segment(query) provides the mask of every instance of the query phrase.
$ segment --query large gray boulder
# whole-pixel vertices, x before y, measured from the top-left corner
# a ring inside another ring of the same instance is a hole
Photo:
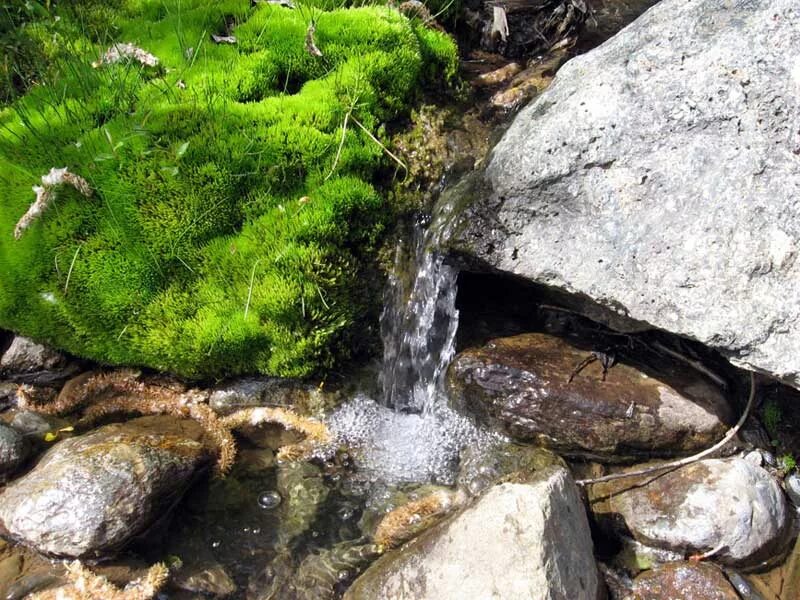
[[[573,295],[587,315],[620,329],[661,328],[717,348],[738,365],[767,372],[800,388],[800,261],[800,25],[800,5],[794,0],[663,0],[602,46],[565,64],[551,87],[519,114],[492,154],[476,201],[466,212],[452,246],[474,264],[497,269]]]
[[[603,592],[593,555],[588,521],[575,484],[565,468],[553,468],[537,474],[531,483],[503,483],[492,488],[473,505],[451,519],[428,530],[398,551],[387,554],[371,566],[349,589],[343,600],[453,600],[495,598],[505,600],[597,600]]]
[[[19,541],[44,554],[72,558],[92,558],[114,553],[166,515],[182,495],[198,470],[209,463],[213,456],[202,427],[193,421],[157,416],[137,419],[121,424],[107,425],[85,435],[61,441],[48,452],[31,472],[9,484],[0,495],[0,533]]]

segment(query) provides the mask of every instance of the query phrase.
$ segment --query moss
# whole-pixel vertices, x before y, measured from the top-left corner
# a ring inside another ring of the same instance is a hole
[[[249,0],[130,0],[115,2],[83,1],[56,7],[28,28],[57,24],[62,41],[54,65],[26,94],[0,113],[0,324],[88,358],[119,364],[144,365],[196,378],[250,372],[299,377],[330,368],[366,341],[357,324],[374,315],[376,295],[368,295],[376,251],[394,210],[376,190],[377,177],[391,161],[363,129],[385,139],[384,124],[405,116],[424,86],[453,81],[457,63],[454,42],[385,7],[288,9],[263,3],[251,8]],[[66,187],[58,189],[54,205],[15,242],[12,229],[34,199],[31,189],[51,167],[65,167],[88,180],[96,193],[89,199]],[[113,42],[130,42],[159,57],[158,68],[128,63],[90,67]],[[322,58],[306,51],[307,29],[313,18]],[[236,45],[212,43],[210,34],[234,34]]]

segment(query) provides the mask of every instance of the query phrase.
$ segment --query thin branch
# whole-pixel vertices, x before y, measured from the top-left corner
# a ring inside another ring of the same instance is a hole
[[[663,352],[687,364],[699,372],[707,376],[723,389],[727,389],[728,385],[723,378],[710,370],[699,362],[688,357],[678,352],[667,347],[663,344],[657,341],[653,343],[653,347],[659,351]]]
[[[408,173],[408,169],[404,162],[394,154],[363,125],[352,115],[352,119],[370,138],[370,139],[383,149],[384,152],[389,156],[402,168]]]
[[[725,435],[721,440],[709,448],[691,456],[679,460],[634,471],[609,475],[597,478],[580,480],[575,483],[585,486],[619,479],[642,476],[657,472],[679,468],[700,460],[722,448],[737,434],[747,419],[754,404],[756,393],[756,375],[751,372],[751,379],[750,392],[747,404],[738,422]]]

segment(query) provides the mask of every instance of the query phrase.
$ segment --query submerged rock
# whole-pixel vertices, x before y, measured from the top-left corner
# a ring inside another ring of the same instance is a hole
[[[565,469],[553,468],[539,473],[528,483],[503,483],[492,488],[471,507],[427,531],[397,551],[386,554],[359,577],[345,595],[345,600],[442,600],[472,598],[502,598],[506,600],[528,600],[533,597],[545,599],[595,600],[601,596],[602,589],[593,555],[588,521],[575,484]]]
[[[740,596],[720,568],[708,563],[694,562],[678,562],[661,566],[641,574],[635,579],[631,595],[633,600],[663,600],[669,598],[679,598],[683,600],[739,600]]]
[[[221,414],[227,414],[243,408],[266,406],[293,406],[300,407],[309,412],[312,405],[318,405],[327,403],[331,401],[330,394],[323,392],[315,386],[303,383],[297,380],[268,377],[250,377],[232,380],[218,385],[210,392],[209,405],[217,412]]]
[[[15,471],[25,460],[28,456],[30,447],[23,435],[15,429],[1,422],[0,423],[0,481]]]
[[[626,364],[618,364],[609,369],[603,382],[601,360],[589,365],[569,381],[575,370],[591,353],[576,347],[559,338],[542,334],[525,334],[493,340],[483,347],[462,352],[451,364],[448,376],[452,398],[462,398],[470,410],[501,427],[516,439],[532,440],[565,453],[616,459],[628,456],[666,454],[688,452],[710,445],[723,435],[732,417],[728,404],[717,389],[693,374],[670,378],[674,387]]]
[[[62,354],[28,338],[16,335],[0,360],[0,374],[10,380],[17,382],[44,385],[64,381],[81,369],[79,365]]]
[[[475,204],[462,215],[461,227],[451,244],[474,268],[490,268],[571,294],[576,309],[621,331],[654,327],[692,338],[721,351],[735,364],[768,373],[800,388],[800,260],[800,219],[798,209],[800,135],[797,126],[798,49],[800,42],[797,0],[753,0],[748,2],[663,0],[599,48],[566,62],[549,88],[519,114],[494,151]]]
[[[485,448],[470,446],[461,451],[457,488],[470,496],[476,496],[502,479],[513,475],[528,478],[536,472],[556,466],[566,467],[567,465],[561,457],[545,449],[533,446],[510,443],[499,443]]]
[[[322,470],[317,466],[307,462],[291,462],[281,466],[277,473],[277,489],[279,494],[280,502],[277,506],[280,513],[280,520],[278,528],[278,541],[281,546],[287,546],[299,536],[308,531],[318,515],[320,508],[327,499],[330,492],[329,487],[325,485]]]
[[[197,472],[214,458],[200,425],[193,421],[158,416],[140,418],[121,424],[107,425],[85,435],[59,442],[45,455],[31,472],[10,484],[0,495],[0,531],[44,554],[72,558],[87,558],[101,556],[117,551],[164,516],[179,499]]]
[[[599,508],[598,517],[615,519],[618,528],[633,535],[641,543],[687,554],[707,553],[714,561],[731,566],[751,568],[759,567],[783,555],[791,539],[793,518],[780,486],[764,469],[739,458],[704,460],[652,478],[645,484],[640,484],[611,494],[606,508]]]

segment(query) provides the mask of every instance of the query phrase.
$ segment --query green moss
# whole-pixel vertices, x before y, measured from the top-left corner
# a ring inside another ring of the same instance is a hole
[[[57,24],[64,43],[46,76],[0,115],[0,325],[49,342],[79,355],[110,363],[144,365],[198,378],[250,372],[300,377],[329,368],[365,342],[356,325],[374,316],[377,294],[370,293],[376,250],[394,211],[374,188],[377,176],[391,161],[364,130],[384,138],[383,125],[405,115],[423,86],[453,81],[457,63],[454,42],[385,7],[288,9],[264,3],[251,9],[249,0],[133,0],[109,2],[83,0],[28,22],[29,30]],[[65,167],[85,178],[96,192],[88,199],[68,187],[58,189],[55,204],[15,241],[11,232],[34,199],[31,189],[51,167]],[[160,58],[156,70],[133,63],[90,67],[114,41],[134,43]],[[306,49],[306,35],[311,18],[317,27],[314,40],[324,56],[314,57]],[[210,35],[236,35],[236,45],[212,43]]]

